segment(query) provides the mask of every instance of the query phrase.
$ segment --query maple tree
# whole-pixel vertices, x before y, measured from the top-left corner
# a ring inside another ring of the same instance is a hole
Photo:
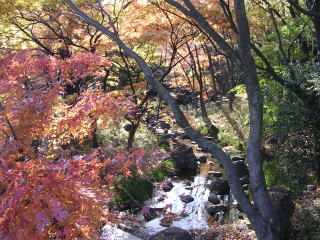
[[[129,114],[134,106],[130,100],[114,95],[105,93],[99,89],[100,84],[98,80],[101,70],[109,65],[104,58],[92,53],[77,53],[66,59],[60,59],[32,51],[23,51],[16,54],[9,54],[0,60],[1,133],[0,190],[1,203],[0,208],[0,236],[6,239],[90,239],[97,234],[102,222],[108,215],[105,208],[105,203],[110,197],[112,193],[110,187],[115,180],[117,174],[131,175],[128,167],[143,160],[144,152],[134,150],[126,154],[105,152],[103,149],[97,148],[88,153],[76,149],[75,143],[91,137],[94,125],[98,120],[100,124],[108,124],[111,119],[121,119],[125,114]],[[83,90],[79,96],[73,97],[66,94],[65,88],[79,78],[93,79],[92,85]]]

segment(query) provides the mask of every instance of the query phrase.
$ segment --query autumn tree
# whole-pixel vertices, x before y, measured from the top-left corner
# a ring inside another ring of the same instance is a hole
[[[0,117],[1,123],[0,128],[1,132],[0,139],[1,146],[0,167],[0,224],[0,237],[6,239],[73,239],[77,238],[90,239],[97,237],[102,223],[112,220],[112,216],[105,207],[105,202],[109,201],[112,196],[112,186],[118,175],[130,176],[129,166],[142,164],[145,158],[144,151],[111,152],[100,148],[84,151],[79,148],[79,144],[91,138],[97,122],[101,125],[109,125],[111,119],[123,119],[124,114],[130,115],[135,106],[133,102],[120,96],[109,94],[102,91],[98,80],[103,73],[103,69],[110,66],[106,59],[96,54],[88,53],[73,54],[67,59],[61,59],[35,51],[22,51],[15,54],[8,54],[0,60],[0,94],[1,102]],[[66,95],[65,87],[80,78],[91,79],[91,85],[74,98],[70,95]]]

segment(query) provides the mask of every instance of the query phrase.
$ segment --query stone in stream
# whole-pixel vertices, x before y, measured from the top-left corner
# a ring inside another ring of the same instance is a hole
[[[250,184],[250,180],[249,176],[244,176],[246,177],[243,177],[239,179],[242,185],[249,184]]]
[[[192,184],[192,182],[191,181],[187,181],[185,184],[187,185],[185,186],[191,186]]]
[[[249,184],[245,184],[241,187],[243,187],[243,190],[248,190],[249,188]]]
[[[207,210],[208,213],[212,216],[216,215],[217,213],[223,211],[221,212],[225,212],[227,211],[227,207],[223,205],[218,205],[220,206],[209,207]]]
[[[186,203],[189,203],[195,200],[194,199],[191,195],[181,195],[179,196],[181,200],[182,201]]]
[[[230,188],[227,180],[221,179],[215,179],[214,181],[213,179],[209,186],[209,189],[210,191],[219,195],[228,195],[230,192]]]
[[[164,180],[161,185],[163,190],[166,192],[168,192],[174,187],[172,182],[169,180]]]
[[[209,177],[216,177],[217,178],[222,177],[222,172],[209,171],[208,174]]]
[[[161,202],[165,200],[165,198],[163,197],[161,197],[157,199],[157,202]]]
[[[203,155],[199,157],[198,160],[201,164],[202,162],[202,164],[207,162],[207,156],[205,155]]]
[[[246,159],[245,158],[241,156],[231,156],[231,160],[233,161],[237,161],[242,160],[242,161]]]
[[[145,221],[150,221],[156,218],[157,218],[157,214],[155,209],[151,208],[148,206],[144,206],[141,211],[141,212],[144,217]]]
[[[188,231],[181,228],[173,227],[169,227],[152,236],[151,236],[150,240],[192,240],[192,236],[191,235]]]
[[[160,126],[161,129],[170,129],[170,124],[165,122],[160,122],[159,126]]]
[[[248,166],[243,162],[245,161],[240,160],[238,161],[234,161],[233,164],[235,165],[238,177],[241,178],[247,176],[249,176],[249,171]]]
[[[178,143],[174,145],[173,144],[173,149],[171,153],[171,158],[175,164],[175,168],[178,170],[182,170],[182,171],[186,170],[188,171],[192,170],[194,171],[198,168],[197,159],[194,154],[193,151],[192,147],[188,146],[185,144]]]
[[[220,200],[217,195],[211,193],[208,198],[208,201],[211,203],[215,205],[220,203]]]

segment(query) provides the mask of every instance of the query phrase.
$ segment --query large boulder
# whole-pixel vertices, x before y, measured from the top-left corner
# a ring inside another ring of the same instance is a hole
[[[233,161],[234,166],[235,165],[238,176],[240,178],[247,176],[249,176],[249,171],[248,166],[243,162],[245,161],[239,160],[237,161]]]
[[[212,193],[211,193],[208,198],[208,201],[213,204],[215,205],[220,203],[220,200],[217,195],[216,195]]]
[[[150,239],[151,240],[192,240],[192,237],[189,232],[183,229],[175,227],[169,227],[152,236]]]
[[[293,229],[290,220],[294,212],[295,206],[293,201],[293,197],[292,192],[291,190],[285,187],[280,186],[277,186],[269,188],[269,192],[271,199],[273,205],[277,215],[278,215],[280,223],[281,234],[281,238],[286,240],[288,236],[289,236]]]
[[[215,179],[214,181],[213,179],[209,186],[209,189],[210,191],[219,195],[228,195],[230,192],[230,188],[227,180],[221,179]]]
[[[207,135],[214,138],[214,139],[218,139],[218,137],[219,129],[213,125],[211,125],[208,129],[208,133]]]
[[[197,163],[197,159],[193,152],[193,148],[184,144],[178,143],[173,146],[173,149],[171,153],[171,158],[174,162],[175,164],[175,168],[178,170],[196,170],[198,166]]]

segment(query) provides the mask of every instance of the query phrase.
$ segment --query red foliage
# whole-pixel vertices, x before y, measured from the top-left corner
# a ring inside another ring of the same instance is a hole
[[[142,151],[132,151],[130,155],[118,153],[107,158],[105,153],[100,149],[94,150],[90,153],[74,156],[76,152],[71,149],[62,148],[73,141],[81,141],[91,135],[97,121],[106,121],[122,118],[132,107],[132,103],[124,98],[112,96],[89,86],[70,104],[65,94],[65,87],[80,78],[93,77],[99,77],[100,70],[108,66],[102,57],[89,53],[81,53],[64,60],[37,54],[31,51],[24,51],[14,55],[9,55],[0,60],[0,203],[0,239],[96,239],[102,222],[108,215],[104,206],[110,195],[110,186],[117,174],[128,175],[128,166],[141,159]]]

